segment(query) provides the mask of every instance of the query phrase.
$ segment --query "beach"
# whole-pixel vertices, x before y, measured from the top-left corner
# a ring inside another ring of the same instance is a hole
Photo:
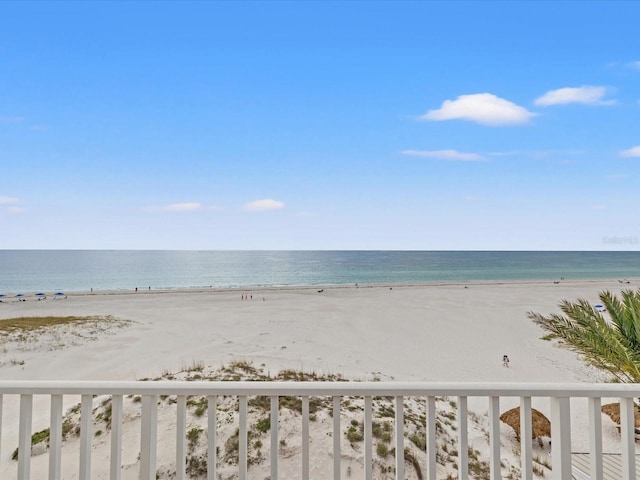
[[[51,350],[45,345],[32,351],[5,353],[3,361],[25,362],[17,368],[2,367],[2,378],[9,380],[129,380],[157,376],[163,368],[173,369],[193,361],[216,365],[235,359],[247,359],[277,369],[283,367],[342,374],[353,379],[366,379],[376,374],[383,380],[432,381],[580,382],[594,380],[593,373],[572,353],[540,338],[544,333],[527,318],[527,312],[557,313],[559,300],[581,297],[598,304],[598,292],[607,289],[616,292],[633,286],[615,281],[532,282],[465,284],[277,288],[246,290],[191,290],[173,291],[81,292],[62,298],[20,302],[10,299],[0,304],[0,318],[28,316],[107,315],[133,322],[129,326],[75,346]],[[505,353],[511,357],[510,369],[502,368],[501,358]]]
[[[21,345],[6,345],[1,357],[0,378],[7,380],[132,380],[157,377],[166,372],[177,372],[195,363],[218,367],[236,361],[248,361],[273,374],[284,368],[327,374],[339,374],[350,380],[485,382],[555,382],[564,383],[605,381],[608,377],[584,364],[578,356],[553,342],[540,339],[545,333],[526,316],[529,310],[545,314],[559,312],[558,303],[563,299],[585,298],[596,305],[599,292],[606,289],[616,293],[625,288],[635,288],[636,280],[628,284],[616,280],[584,281],[402,285],[299,287],[229,290],[202,289],[175,291],[78,292],[63,298],[5,300],[0,306],[0,317],[89,315],[107,316],[126,321],[111,328],[79,336],[73,343],[66,340],[71,331],[57,337],[58,344],[30,340]],[[579,448],[588,448],[585,418],[580,407],[573,411],[574,444]],[[34,429],[46,425],[48,412],[34,414]],[[517,399],[505,400],[503,409],[517,405]],[[481,398],[469,408],[486,409]],[[612,435],[605,449],[618,449]],[[502,356],[510,356],[509,369],[502,366]],[[6,402],[5,417],[16,406]],[[538,407],[548,412],[548,398]],[[4,463],[8,454],[6,448],[1,455]]]

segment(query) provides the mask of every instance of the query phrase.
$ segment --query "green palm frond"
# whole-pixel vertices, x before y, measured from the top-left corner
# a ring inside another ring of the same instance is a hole
[[[553,337],[561,339],[568,348],[582,355],[589,364],[609,372],[622,382],[640,382],[640,291],[625,290],[621,293],[622,301],[608,291],[602,292],[600,298],[607,311],[608,320],[585,299],[579,299],[574,302],[562,301],[559,306],[564,315],[553,314],[546,316],[529,311],[529,317]]]

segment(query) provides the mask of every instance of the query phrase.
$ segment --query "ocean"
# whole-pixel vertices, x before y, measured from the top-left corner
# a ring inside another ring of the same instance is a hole
[[[581,279],[620,279],[640,277],[640,252],[462,251],[119,251],[83,250],[0,250],[0,295],[42,293],[100,290],[165,289],[214,287],[221,288],[304,285],[388,284],[491,281]]]

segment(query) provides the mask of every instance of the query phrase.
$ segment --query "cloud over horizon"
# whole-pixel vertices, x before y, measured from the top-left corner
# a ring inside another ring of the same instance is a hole
[[[153,212],[192,212],[208,210],[221,210],[221,208],[213,206],[209,207],[205,207],[199,202],[180,202],[164,205],[159,205],[142,207],[142,211]]]
[[[171,204],[163,208],[166,211],[176,212],[193,211],[202,210],[202,205],[197,202],[185,202],[183,203],[177,203]]]
[[[21,214],[26,212],[26,209],[22,207],[16,206],[10,206],[6,208],[5,211],[10,214]]]
[[[622,151],[620,152],[620,156],[625,157],[629,157],[633,158],[640,157],[640,145],[638,145]]]
[[[608,92],[608,88],[601,86],[583,86],[579,87],[567,87],[548,91],[543,95],[534,100],[534,104],[540,106],[563,105],[577,103],[587,105],[608,106],[617,104],[615,100],[603,100],[603,98]]]
[[[419,150],[405,150],[401,152],[404,155],[424,158],[439,159],[450,161],[481,161],[485,158],[475,153],[467,153],[461,152],[451,149],[446,150],[435,150],[431,151]]]
[[[15,197],[5,196],[0,195],[0,205],[3,205],[14,204],[19,202],[19,199]]]
[[[431,121],[440,121],[457,119],[471,121],[488,126],[500,126],[519,125],[528,123],[531,118],[537,115],[514,103],[489,93],[477,93],[479,94],[460,95],[454,100],[445,100],[439,109],[431,110],[421,117],[420,120]]]
[[[18,205],[21,201],[16,197],[6,196],[0,195],[0,205],[2,208],[0,212],[4,212],[10,214],[20,214],[26,212],[25,208]]]
[[[255,212],[266,211],[279,210],[285,208],[285,203],[276,200],[270,199],[262,199],[246,203],[243,208],[244,211]]]

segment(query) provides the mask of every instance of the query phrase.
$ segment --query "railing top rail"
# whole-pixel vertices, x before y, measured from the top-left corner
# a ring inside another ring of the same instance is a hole
[[[68,394],[121,395],[283,395],[304,396],[480,396],[519,397],[523,396],[540,397],[640,397],[640,384],[567,383],[501,383],[461,382],[253,382],[249,381],[231,382],[186,381],[0,381],[0,394],[31,394],[35,395]]]

